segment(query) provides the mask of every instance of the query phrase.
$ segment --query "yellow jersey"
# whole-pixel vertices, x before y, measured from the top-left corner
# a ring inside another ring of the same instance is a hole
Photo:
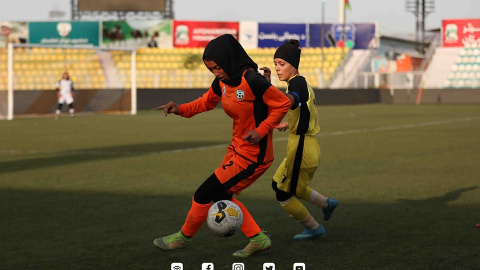
[[[289,133],[299,135],[315,135],[319,133],[320,129],[318,122],[315,95],[313,90],[304,77],[299,75],[296,75],[287,82],[286,94],[287,92],[295,97],[295,101],[291,108],[288,112],[287,115],[289,127]]]

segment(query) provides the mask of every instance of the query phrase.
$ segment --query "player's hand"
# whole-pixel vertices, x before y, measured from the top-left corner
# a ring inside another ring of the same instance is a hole
[[[172,113],[178,115],[180,114],[180,107],[173,102],[171,100],[170,102],[164,105],[158,107],[155,109],[159,110],[163,109],[164,111],[164,115],[167,116],[167,115]]]
[[[248,141],[251,144],[258,144],[261,139],[261,138],[257,131],[253,130],[251,130],[246,133],[246,135],[242,138],[244,141]]]
[[[288,122],[284,121],[283,121],[276,127],[277,131],[286,131],[288,128],[289,127]]]
[[[271,82],[271,70],[267,67],[263,67],[259,69],[262,70],[264,72],[263,75],[267,80],[269,82]]]

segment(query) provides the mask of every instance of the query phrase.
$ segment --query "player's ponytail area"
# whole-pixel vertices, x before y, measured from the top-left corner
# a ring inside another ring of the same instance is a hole
[[[480,265],[480,229],[475,226],[480,220],[480,184],[478,180],[480,153],[480,114],[477,106],[463,105],[360,105],[356,106],[323,106],[317,108],[321,130],[318,138],[322,156],[311,187],[325,194],[334,194],[341,203],[329,221],[323,221],[321,209],[305,204],[309,211],[325,228],[325,236],[313,240],[301,241],[292,239],[303,227],[287,216],[279,206],[271,186],[273,174],[285,154],[287,134],[274,131],[275,160],[271,168],[250,188],[242,192],[239,198],[261,227],[269,233],[272,245],[268,251],[246,259],[233,258],[231,254],[249,242],[239,231],[230,237],[218,237],[204,224],[187,248],[163,253],[152,245],[153,238],[175,232],[183,224],[197,186],[205,180],[218,165],[225,152],[231,136],[231,121],[220,109],[186,120],[179,117],[165,117],[158,111],[141,111],[135,116],[87,115],[55,121],[50,118],[21,118],[14,121],[0,121],[0,238],[0,269],[170,269],[172,262],[182,262],[185,269],[200,269],[203,262],[213,262],[216,269],[231,269],[233,262],[243,262],[246,269],[262,269],[264,262],[274,262],[277,269],[292,269],[293,263],[306,263],[306,269],[477,269]]]

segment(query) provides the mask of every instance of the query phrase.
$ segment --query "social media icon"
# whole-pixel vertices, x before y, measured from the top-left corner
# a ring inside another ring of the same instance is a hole
[[[305,263],[294,263],[293,268],[293,270],[306,270],[306,268]]]
[[[181,263],[172,263],[171,266],[171,270],[183,270],[183,264]]]
[[[213,263],[202,263],[202,270],[214,270],[214,266]]]
[[[275,270],[275,264],[273,263],[264,263],[263,266],[263,270]]]
[[[233,263],[232,268],[232,270],[245,270],[244,265],[243,263]]]

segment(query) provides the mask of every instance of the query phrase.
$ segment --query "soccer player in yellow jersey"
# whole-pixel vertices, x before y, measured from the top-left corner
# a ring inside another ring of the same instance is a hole
[[[298,40],[290,40],[279,46],[274,55],[275,69],[279,80],[287,82],[286,94],[290,98],[292,106],[287,114],[288,122],[281,122],[277,127],[277,131],[284,131],[288,129],[289,133],[286,156],[273,177],[272,187],[276,193],[276,197],[283,209],[294,219],[305,227],[300,234],[295,235],[294,239],[300,240],[311,239],[321,236],[325,233],[324,227],[316,221],[299,199],[311,202],[322,208],[324,221],[329,220],[338,203],[336,199],[328,198],[309,187],[319,162],[320,150],[316,135],[320,130],[316,109],[314,92],[304,77],[300,75],[298,70],[301,52]],[[262,68],[265,76],[269,81],[271,73],[268,68]]]

